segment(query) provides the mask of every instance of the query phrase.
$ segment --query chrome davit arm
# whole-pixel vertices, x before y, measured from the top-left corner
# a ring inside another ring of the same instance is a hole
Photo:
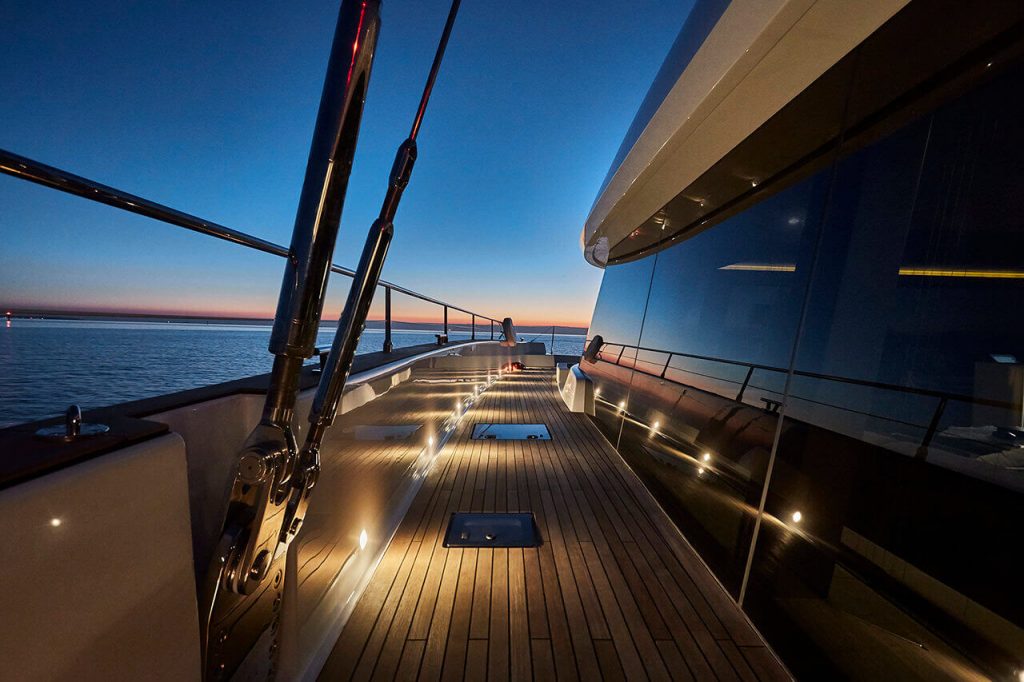
[[[285,550],[301,524],[294,500],[314,486],[319,465],[298,464],[297,444],[291,427],[302,364],[313,352],[361,118],[379,27],[379,0],[344,0],[339,13],[269,347],[275,358],[261,421],[247,439],[239,456],[220,541],[200,591],[204,675],[208,680],[230,677],[268,629],[276,635],[285,571]],[[277,644],[271,641],[259,670],[271,678],[275,672]]]
[[[365,327],[368,313],[394,231],[393,221],[404,191],[408,184],[417,156],[416,140],[461,1],[453,0],[409,135],[399,147],[390,173],[388,187],[379,215],[370,228],[339,323],[326,366],[323,372],[309,415],[311,426],[300,459],[318,459],[318,452],[327,428],[333,423],[352,364],[360,336]]]
[[[301,475],[296,478],[283,532],[294,537],[300,528],[308,507],[310,494],[320,470],[320,449],[327,430],[334,422],[358,345],[394,232],[393,221],[403,193],[409,182],[417,154],[416,139],[461,1],[453,0],[409,136],[399,147],[390,173],[387,191],[378,217],[371,226],[339,322],[326,365],[323,370],[309,415],[311,425],[298,459]]]

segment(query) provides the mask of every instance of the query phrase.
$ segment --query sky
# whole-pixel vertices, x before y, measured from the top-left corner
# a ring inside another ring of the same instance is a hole
[[[626,2],[603,0],[550,3],[464,0],[418,140],[419,158],[395,221],[395,234],[383,278],[499,320],[509,314],[520,324],[588,325],[602,272],[583,261],[579,232],[629,124],[693,2]],[[281,244],[289,243],[339,4],[336,0],[306,0],[302,2],[107,0],[85,3],[0,0],[0,21],[5,33],[0,70],[0,147]],[[284,266],[281,259],[0,175],[0,307],[258,317],[273,316]],[[379,211],[394,154],[410,125],[449,5],[445,1],[384,0],[381,32],[334,261],[354,268],[368,227]],[[396,320],[440,319],[437,308],[396,294],[392,303]],[[331,277],[324,319],[335,318],[342,307],[349,279],[336,274]],[[383,301],[376,301],[370,317],[381,317]]]

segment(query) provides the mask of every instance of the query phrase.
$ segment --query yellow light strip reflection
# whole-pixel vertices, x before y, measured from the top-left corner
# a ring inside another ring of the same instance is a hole
[[[898,274],[902,276],[954,277],[959,278],[983,278],[1006,279],[1024,279],[1024,271],[995,270],[950,269],[915,267],[899,267]]]
[[[793,264],[767,264],[745,263],[735,263],[718,268],[719,270],[738,271],[754,271],[777,272],[795,272],[797,267]]]

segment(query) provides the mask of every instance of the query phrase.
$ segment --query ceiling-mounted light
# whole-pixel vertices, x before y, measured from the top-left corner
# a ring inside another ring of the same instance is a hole
[[[780,263],[781,264],[762,263],[744,263],[735,263],[719,267],[718,269],[724,271],[749,271],[772,272],[796,272],[796,264]]]
[[[960,278],[1001,279],[1024,279],[1024,271],[1014,270],[996,270],[953,268],[919,267],[902,266],[898,271],[899,276],[916,276]]]

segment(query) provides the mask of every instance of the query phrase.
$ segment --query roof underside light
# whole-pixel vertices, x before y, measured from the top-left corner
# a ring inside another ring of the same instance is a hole
[[[961,278],[996,279],[1024,279],[1024,271],[1012,270],[999,270],[954,268],[916,267],[904,266],[899,268],[898,275],[903,276],[911,276]]]

